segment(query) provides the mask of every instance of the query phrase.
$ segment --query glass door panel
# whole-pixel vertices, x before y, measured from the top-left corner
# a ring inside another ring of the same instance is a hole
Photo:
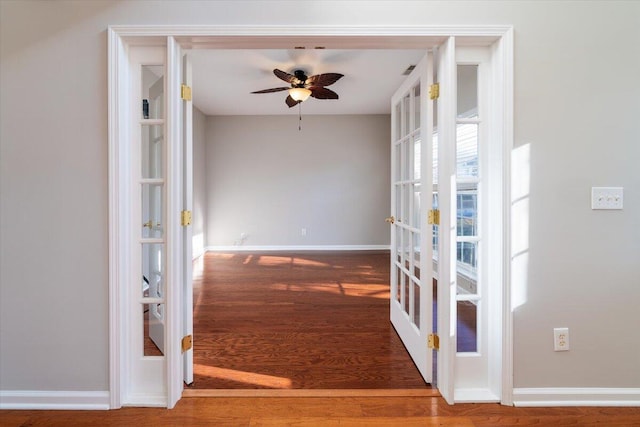
[[[163,324],[164,318],[164,304],[142,304],[143,318],[143,356],[163,356],[162,348],[157,345],[155,340],[159,340],[159,337],[164,335],[164,328]]]
[[[457,65],[457,80],[458,84],[457,91],[457,118],[474,118],[478,116],[478,65],[472,64],[470,65]]]
[[[155,299],[164,297],[164,245],[156,243],[141,244],[142,256],[142,271],[143,289],[142,297]]]
[[[143,65],[142,68],[142,119],[160,119],[164,118],[164,65]]]
[[[478,178],[478,166],[479,162],[478,155],[478,129],[479,125],[476,123],[464,123],[457,125],[456,170],[458,180],[473,179]]]
[[[478,303],[474,301],[466,300],[457,301],[457,352],[464,352],[466,353],[478,351]]]
[[[163,205],[164,183],[143,183],[141,186],[142,208],[142,232],[141,234],[143,238],[153,238],[155,239],[163,237]]]
[[[457,91],[456,146],[456,274],[457,318],[457,352],[474,353],[478,351],[478,308],[482,303],[480,276],[478,268],[482,245],[479,208],[481,181],[480,156],[480,136],[481,117],[478,105],[478,65],[457,65]]]
[[[162,178],[164,173],[163,168],[163,158],[164,144],[163,125],[142,125],[141,170],[142,170],[141,177],[144,179]]]

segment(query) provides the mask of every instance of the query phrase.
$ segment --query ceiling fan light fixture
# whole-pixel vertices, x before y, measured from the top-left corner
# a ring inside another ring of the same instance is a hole
[[[312,92],[311,90],[304,88],[292,88],[290,89],[289,90],[289,94],[293,100],[302,102],[308,99]]]

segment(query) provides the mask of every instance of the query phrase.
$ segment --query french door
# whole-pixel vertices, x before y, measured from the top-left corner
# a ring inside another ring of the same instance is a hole
[[[437,48],[437,62],[429,53],[392,99],[392,222],[391,320],[427,382],[432,382],[432,361],[427,348],[427,335],[432,332],[432,282],[438,280],[438,329],[442,332],[438,363],[438,388],[447,402],[511,400],[512,380],[510,274],[510,157],[513,141],[513,29],[508,26],[452,26],[445,28],[419,27],[391,31],[386,27],[337,27],[315,28],[319,40],[331,39],[343,47],[379,44],[406,49],[406,37],[414,35],[432,49],[436,39],[444,41]],[[132,406],[173,406],[180,399],[191,361],[181,352],[180,339],[189,331],[192,312],[188,277],[190,237],[180,222],[180,211],[190,208],[188,189],[190,147],[182,145],[189,132],[189,103],[180,99],[180,84],[184,82],[183,56],[176,34],[186,40],[196,35],[201,47],[234,48],[237,37],[256,48],[272,48],[271,43],[309,34],[308,29],[255,27],[176,28],[169,26],[116,26],[108,28],[109,126],[109,383],[111,407]],[[476,117],[457,113],[457,64],[477,71],[478,98],[490,97],[490,104]],[[463,144],[459,131],[477,128],[479,159],[486,162],[479,175],[457,180],[456,149]],[[478,337],[474,351],[458,352],[456,320],[458,302],[477,307]],[[477,263],[478,287],[471,293],[459,292],[457,280],[457,259],[473,266],[474,245],[481,261]],[[437,152],[435,146],[433,102],[426,98],[435,62],[442,95],[438,103]],[[477,186],[478,228],[458,237],[456,224],[468,225],[470,220],[464,210]],[[457,55],[456,46],[486,48],[487,58]],[[441,222],[438,227],[427,224],[427,210],[439,205]],[[433,184],[433,154],[438,153],[438,183]],[[164,102],[153,105],[163,85]],[[487,373],[481,379],[479,367]]]
[[[429,51],[392,97],[391,186],[391,217],[387,219],[391,226],[391,284],[390,315],[392,323],[425,381],[432,382],[432,360],[427,343],[428,336],[432,331],[432,247],[433,231],[428,227],[427,212],[431,203],[433,188],[431,155],[433,122],[433,102],[429,99],[428,90],[433,81],[433,54]]]

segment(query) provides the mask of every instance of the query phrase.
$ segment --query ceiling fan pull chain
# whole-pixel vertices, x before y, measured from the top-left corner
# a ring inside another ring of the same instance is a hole
[[[301,131],[301,119],[302,121],[301,114],[301,102],[298,103],[299,109],[299,131]]]

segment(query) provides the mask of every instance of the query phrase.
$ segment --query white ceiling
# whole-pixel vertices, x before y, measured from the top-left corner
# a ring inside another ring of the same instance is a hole
[[[298,114],[298,107],[289,108],[284,101],[287,95],[286,91],[264,94],[253,94],[249,92],[276,87],[283,87],[289,85],[273,75],[273,69],[277,68],[290,73],[297,69],[302,69],[309,75],[332,72],[341,73],[344,77],[329,87],[339,94],[340,100],[321,100],[310,98],[301,104],[303,114],[390,114],[390,98],[405,78],[403,74],[408,66],[417,64],[424,55],[426,50],[377,49],[357,50],[318,49],[260,49],[256,50],[244,49],[195,49],[190,51],[193,70],[193,102],[205,115],[269,115]]]

